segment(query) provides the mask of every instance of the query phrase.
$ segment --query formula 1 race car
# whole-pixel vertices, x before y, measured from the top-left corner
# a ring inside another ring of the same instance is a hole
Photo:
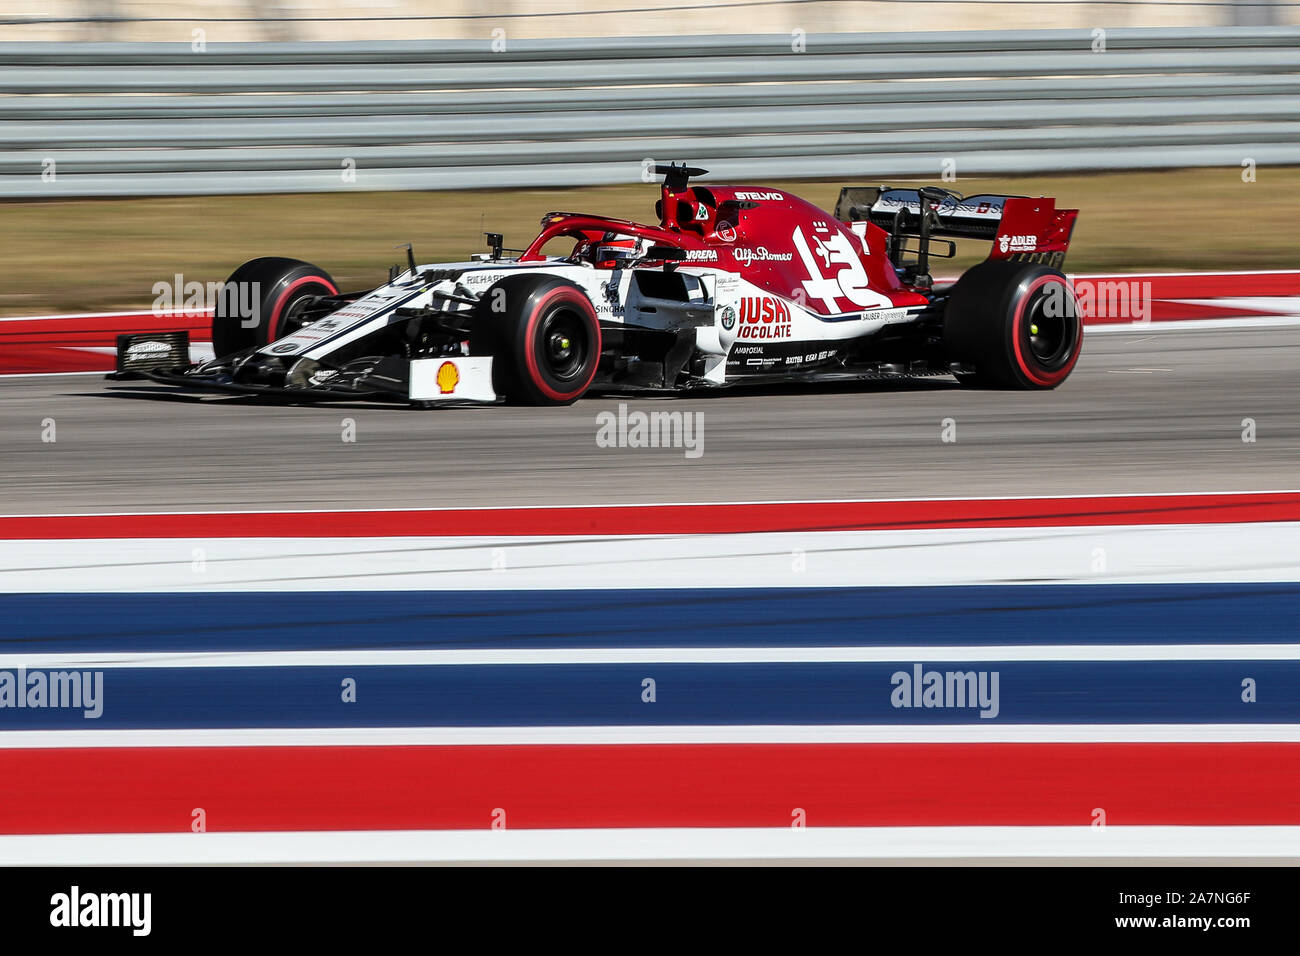
[[[952,374],[965,385],[1014,389],[1051,389],[1065,380],[1079,357],[1082,323],[1062,265],[1078,210],[1058,210],[1053,199],[987,195],[965,197],[941,188],[844,187],[833,215],[783,191],[760,187],[691,184],[706,171],[673,164],[655,167],[665,177],[655,225],[574,213],[548,213],[538,236],[513,258],[505,256],[501,234],[487,234],[491,250],[459,263],[418,266],[408,244],[406,269],[392,268],[387,285],[344,293],[323,269],[287,258],[254,258],[235,271],[221,289],[211,329],[215,359],[190,365],[185,332],[119,336],[117,376],[139,376],[192,389],[275,395],[295,400],[394,399],[422,407],[458,401],[570,404],[591,389],[675,391],[774,381],[809,381]],[[956,239],[991,240],[991,254],[952,284],[934,284],[929,261],[955,255]]]

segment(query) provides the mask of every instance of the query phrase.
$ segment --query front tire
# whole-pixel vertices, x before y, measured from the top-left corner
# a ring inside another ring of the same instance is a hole
[[[471,338],[471,354],[490,354],[493,358],[493,389],[515,403],[535,405],[568,405],[582,397],[596,376],[603,341],[597,314],[587,295],[575,284],[553,276],[541,275],[508,276],[487,290],[482,299]],[[499,303],[501,312],[493,311]]]
[[[1078,361],[1083,337],[1082,321],[1072,289],[1063,272],[1043,265],[990,259],[968,270],[950,291],[944,319],[944,346],[951,360],[974,366],[974,372],[957,374],[958,381],[967,386],[1012,389],[1052,389],[1064,382]]]
[[[332,278],[323,270],[309,263],[281,257],[262,257],[244,263],[227,280],[218,297],[212,325],[213,350],[218,358],[251,348],[259,348],[296,330],[293,318],[295,305],[308,296],[337,295],[338,289]]]

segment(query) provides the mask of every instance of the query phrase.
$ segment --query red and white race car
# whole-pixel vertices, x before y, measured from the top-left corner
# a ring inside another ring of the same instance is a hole
[[[964,384],[1017,389],[1051,389],[1065,380],[1078,359],[1083,331],[1071,288],[1061,269],[1078,210],[1057,209],[1053,199],[985,195],[965,197],[941,188],[846,187],[833,215],[781,189],[693,183],[705,171],[674,165],[655,167],[665,177],[655,225],[575,213],[551,212],[528,247],[507,258],[500,234],[488,234],[491,251],[463,262],[418,266],[408,246],[408,265],[376,289],[343,293],[323,269],[297,260],[259,257],[238,268],[222,289],[213,324],[214,360],[191,366],[184,332],[121,336],[117,375],[143,375],[171,385],[308,399],[393,399],[423,406],[468,401],[566,405],[593,389],[680,391],[748,383],[953,374]],[[955,238],[991,241],[989,257],[946,286],[933,283],[929,261],[955,254]]]

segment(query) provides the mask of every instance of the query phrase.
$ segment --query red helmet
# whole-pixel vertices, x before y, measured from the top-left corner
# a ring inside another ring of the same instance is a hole
[[[606,234],[600,241],[587,243],[585,248],[586,258],[598,268],[617,268],[620,264],[642,257],[642,241],[636,238],[617,236],[613,234]]]

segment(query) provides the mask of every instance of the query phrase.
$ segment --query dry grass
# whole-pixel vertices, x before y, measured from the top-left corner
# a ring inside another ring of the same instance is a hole
[[[12,315],[54,311],[90,311],[149,306],[154,282],[171,282],[175,272],[202,282],[224,279],[241,261],[260,255],[284,255],[316,262],[348,288],[380,283],[388,265],[402,257],[393,245],[411,240],[421,262],[457,260],[483,248],[483,230],[504,231],[507,246],[520,246],[534,235],[541,215],[550,210],[586,211],[641,220],[653,219],[654,186],[616,186],[537,190],[236,196],[4,203],[0,255],[6,271],[0,286],[0,313]],[[1067,265],[1074,271],[1206,270],[1298,267],[1300,254],[1285,208],[1300,191],[1300,168],[1259,169],[1258,183],[1244,184],[1237,168],[963,180],[953,185],[964,193],[1003,192],[1055,196],[1060,204],[1082,209]],[[763,185],[787,189],[830,209],[837,197],[839,182],[770,182]]]

